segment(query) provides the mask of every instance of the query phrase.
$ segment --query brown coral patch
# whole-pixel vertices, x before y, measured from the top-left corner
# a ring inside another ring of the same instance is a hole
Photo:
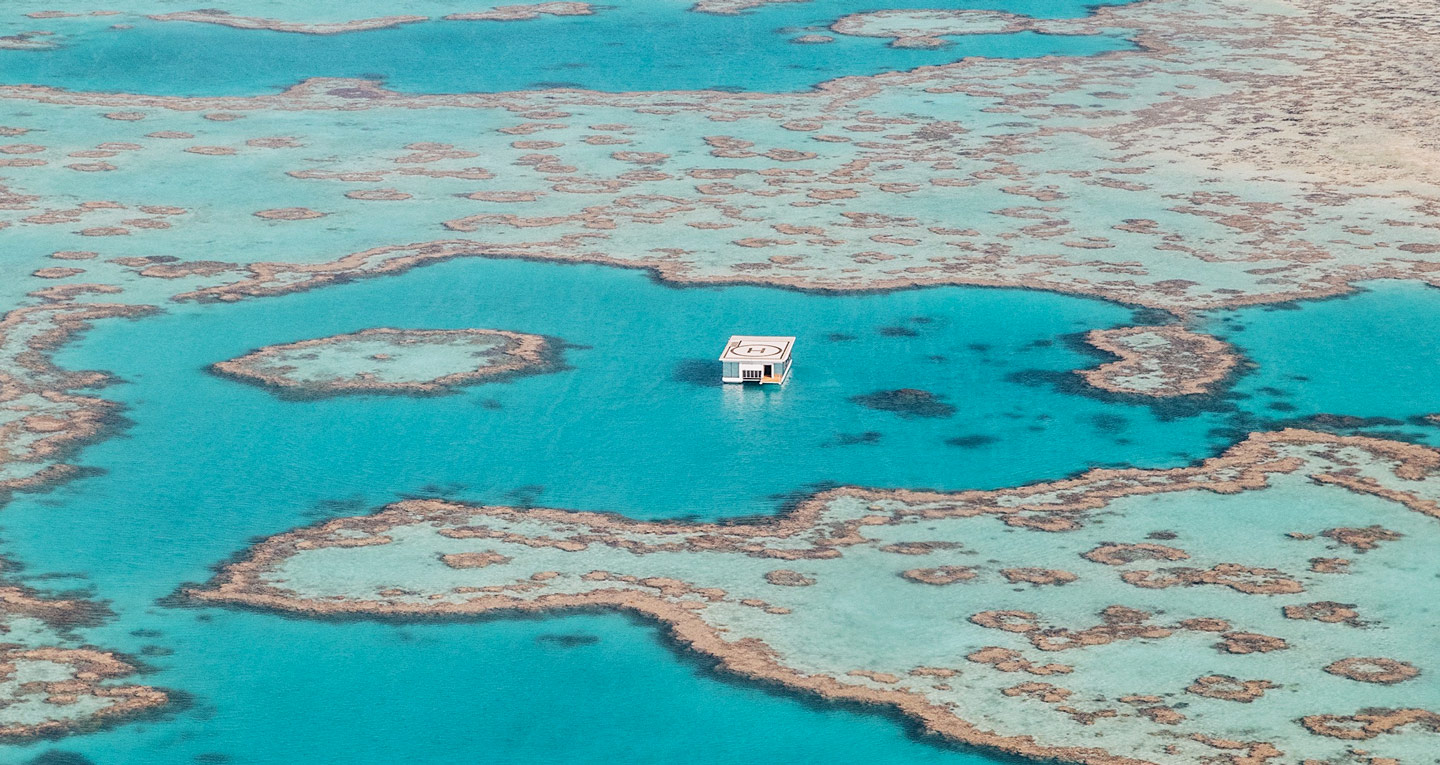
[[[979,626],[994,629],[1017,633],[1030,633],[1040,629],[1039,619],[1037,615],[1026,611],[1010,610],[994,610],[977,613],[969,617],[969,621]]]
[[[1237,564],[1221,563],[1209,569],[1175,568],[1156,570],[1129,571],[1121,574],[1121,579],[1130,585],[1150,589],[1161,589],[1178,586],[1213,585],[1224,586],[1246,594],[1292,594],[1302,592],[1304,587],[1296,580],[1275,569],[1249,567]]]
[[[1143,560],[1174,561],[1188,559],[1189,555],[1185,551],[1172,547],[1150,543],[1106,543],[1082,554],[1082,557],[1095,562],[1113,566],[1118,566]]]
[[[502,565],[510,562],[511,558],[493,551],[483,551],[481,552],[474,552],[447,554],[441,555],[441,561],[447,566],[458,569],[483,568],[493,565]]]
[[[1222,641],[1216,644],[1216,648],[1230,654],[1268,653],[1274,651],[1288,649],[1288,644],[1284,639],[1256,633],[1240,632],[1229,632],[1221,635]]]
[[[1397,541],[1404,536],[1399,533],[1382,527],[1377,524],[1360,528],[1338,527],[1325,530],[1320,534],[1341,544],[1349,546],[1357,552],[1363,553],[1377,548],[1381,542]]]
[[[266,137],[247,139],[245,143],[249,147],[278,149],[283,148],[297,148],[303,146],[296,138],[281,136],[275,137]]]
[[[1101,624],[1077,630],[1042,626],[1038,615],[1023,611],[988,611],[975,614],[968,618],[971,622],[983,627],[1024,634],[1033,646],[1044,651],[1059,651],[1107,644],[1118,641],[1136,639],[1161,639],[1173,635],[1173,629],[1147,624],[1151,614],[1124,606],[1112,605],[1101,611]]]
[[[1265,691],[1277,686],[1267,680],[1242,680],[1226,675],[1210,675],[1194,679],[1193,683],[1186,688],[1187,692],[1208,698],[1245,703],[1249,703],[1263,696]]]
[[[1177,325],[1091,330],[1085,340],[1096,349],[1116,355],[1119,360],[1077,373],[1090,385],[1108,392],[1156,397],[1172,397],[1208,393],[1214,385],[1227,377],[1238,362],[1238,357],[1229,345],[1211,336],[1195,333]],[[1126,344],[1125,340],[1136,336],[1150,336],[1163,342],[1147,345]],[[1138,385],[1136,381],[1149,379],[1159,376],[1157,384]]]
[[[968,566],[952,566],[910,569],[901,573],[902,577],[911,581],[924,584],[941,586],[975,579],[977,575],[975,568]]]
[[[61,279],[85,273],[84,269],[77,268],[55,267],[50,267],[46,268],[42,268],[32,272],[32,276],[47,279]]]
[[[253,216],[268,220],[294,221],[315,219],[325,217],[326,213],[324,213],[301,207],[260,210],[254,213]]]
[[[846,673],[848,676],[861,678],[870,680],[874,682],[889,685],[893,685],[899,682],[900,678],[896,675],[869,670],[852,670]]]
[[[934,552],[954,549],[960,547],[958,543],[939,541],[926,541],[922,542],[904,542],[882,545],[877,548],[880,552],[903,555],[910,555],[914,556],[927,555]]]
[[[584,16],[593,14],[593,4],[586,2],[577,2],[569,0],[553,0],[549,2],[501,6],[485,12],[456,13],[445,16],[444,20],[459,21],[514,21],[535,19],[542,15],[565,16]]]
[[[141,276],[151,278],[173,279],[193,276],[213,276],[235,270],[239,268],[236,264],[217,261],[180,261],[182,262],[151,264],[137,271]]]
[[[971,653],[966,657],[969,662],[989,665],[1002,672],[1024,672],[1035,675],[1067,674],[1073,671],[1073,666],[1055,663],[1039,664],[1024,658],[1019,652],[996,646],[988,646]]]
[[[45,662],[71,667],[74,673],[70,678],[60,681],[34,681],[21,686],[21,692],[42,694],[46,703],[60,705],[75,703],[82,697],[92,697],[106,702],[88,714],[69,719],[53,718],[24,723],[11,723],[0,727],[0,740],[24,740],[61,735],[91,728],[109,721],[132,717],[169,703],[169,696],[164,690],[144,685],[106,686],[102,681],[134,674],[135,668],[112,653],[88,648],[75,649],[48,646],[35,648],[6,648],[0,651],[0,677],[7,678],[15,672],[19,661]]]
[[[401,201],[411,199],[413,195],[390,188],[353,190],[345,194],[346,198],[365,201]]]
[[[1428,710],[1416,708],[1399,709],[1366,709],[1351,715],[1320,714],[1307,716],[1301,719],[1302,725],[1314,735],[1354,741],[1371,739],[1383,734],[1394,733],[1410,725],[1417,725],[1432,733],[1440,733],[1440,714]]]
[[[1329,573],[1342,574],[1349,573],[1349,566],[1353,563],[1349,559],[1328,557],[1316,557],[1309,560],[1311,571],[1317,573]]]
[[[429,20],[427,16],[403,15],[353,20],[336,23],[300,23],[268,18],[236,15],[220,9],[202,9],[151,15],[150,19],[163,22],[185,22],[213,24],[247,30],[258,30],[315,35],[330,35],[384,28]],[[238,115],[218,114],[205,115],[207,119],[232,120]]]
[[[1420,670],[1410,663],[1383,657],[1351,657],[1334,662],[1323,668],[1327,673],[1360,682],[1388,685],[1392,685],[1414,678],[1420,674]]]
[[[1357,612],[1354,604],[1347,604],[1330,601],[1321,601],[1310,603],[1285,606],[1282,610],[1286,619],[1316,621],[1328,623],[1345,623],[1355,627],[1360,625]]]
[[[543,196],[543,192],[535,191],[480,191],[466,194],[465,197],[473,200],[500,203],[519,203],[532,202]]]
[[[1230,623],[1223,619],[1208,617],[1198,617],[1183,620],[1177,624],[1179,628],[1192,631],[1211,632],[1228,632],[1231,628]]]
[[[1061,570],[1030,567],[1005,569],[999,571],[1010,583],[1027,583],[1038,586],[1049,585],[1062,585],[1076,581],[1078,577],[1073,573]]]
[[[802,587],[814,585],[816,580],[799,572],[786,569],[771,570],[765,574],[766,581],[773,585],[796,587]]]
[[[1028,681],[1001,690],[1004,695],[1011,697],[1023,696],[1049,704],[1062,703],[1074,693],[1070,690],[1048,683],[1036,681]]]

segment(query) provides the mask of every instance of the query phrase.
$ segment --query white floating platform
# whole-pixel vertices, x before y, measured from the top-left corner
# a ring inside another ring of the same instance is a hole
[[[722,365],[722,381],[728,383],[782,384],[788,379],[791,369],[791,354],[796,337],[774,336],[731,336],[720,358]]]

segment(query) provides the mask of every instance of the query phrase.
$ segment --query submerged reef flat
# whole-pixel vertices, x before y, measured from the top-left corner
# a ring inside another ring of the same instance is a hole
[[[82,600],[46,598],[31,590],[0,581],[0,743],[83,731],[152,711],[169,703],[169,694],[152,686],[116,684],[112,681],[134,674],[137,667],[118,655],[81,644],[68,630],[94,622],[104,609]]]
[[[783,3],[808,2],[808,0],[699,0],[691,7],[691,11],[720,15],[737,15],[743,12],[770,4]]]
[[[452,14],[443,17],[447,20],[504,21],[531,20],[543,15],[560,16],[585,16],[594,14],[594,6],[587,2],[554,1],[530,4],[499,6],[490,11]]]
[[[1178,325],[1095,329],[1086,334],[1085,341],[1094,348],[1116,355],[1120,359],[1077,372],[1090,385],[1111,393],[1163,397],[1205,394],[1229,375],[1237,363],[1235,352],[1229,345],[1211,336],[1192,332]]]
[[[57,43],[50,39],[51,34],[43,32],[22,32],[15,34],[0,36],[0,50],[24,50],[37,51],[51,49],[57,47]]]
[[[358,332],[265,347],[237,358],[211,365],[215,373],[309,397],[356,393],[430,394],[447,392],[455,386],[471,384],[510,375],[541,372],[554,367],[555,345],[542,336],[488,329],[418,330],[375,328]]]
[[[136,672],[136,666],[114,653],[87,645],[68,630],[93,623],[104,610],[89,602],[72,598],[54,598],[0,579],[0,743],[90,730],[146,713],[168,704],[169,694],[158,688],[112,682]],[[115,416],[116,404],[78,391],[101,386],[109,380],[103,372],[64,371],[51,364],[50,352],[97,319],[141,316],[154,310],[146,306],[94,303],[79,305],[62,303],[13,309],[0,318],[0,505],[8,501],[12,492],[40,490],[75,475],[80,469],[62,461],[79,447],[102,436]]]
[[[775,521],[751,524],[634,522],[614,515],[410,500],[367,516],[340,519],[267,539],[187,595],[201,602],[240,605],[318,616],[432,617],[599,606],[630,610],[668,624],[676,640],[733,672],[836,699],[892,706],[943,737],[1023,755],[1083,763],[1190,763],[1345,762],[1361,747],[1372,762],[1427,763],[1440,719],[1440,689],[1430,641],[1440,617],[1426,601],[1392,595],[1427,591],[1440,569],[1430,552],[1440,534],[1440,451],[1387,440],[1289,430],[1254,434],[1218,458],[1171,470],[1099,469],[1069,480],[1010,489],[947,494],[843,488],[819,493]]]
[[[56,249],[97,251],[100,264],[122,257],[188,257],[219,234],[247,243],[223,254],[230,266],[186,282],[183,299],[232,300],[302,289],[459,256],[544,258],[642,267],[683,283],[753,283],[833,290],[859,290],[945,284],[1015,286],[1093,295],[1178,313],[1338,294],[1369,278],[1436,280],[1440,155],[1434,132],[1433,15],[1421,4],[1384,5],[1371,0],[1154,1],[1100,9],[1083,24],[1124,32],[1142,48],[1089,57],[986,59],[823,83],[808,93],[758,94],[707,91],[615,93],[558,89],[490,94],[428,95],[397,93],[368,80],[310,79],[281,93],[246,97],[184,97],[69,91],[31,85],[0,87],[0,124],[15,135],[2,156],[10,198],[0,220]],[[325,226],[302,237],[245,226],[235,217],[278,206],[215,193],[203,182],[152,189],[132,182],[162,168],[178,178],[207,178],[222,170],[239,183],[262,183],[290,207],[325,213]],[[157,216],[137,212],[143,204],[206,213]],[[262,254],[283,237],[286,261],[257,261]],[[65,279],[125,278],[107,266]]]
[[[318,35],[330,35],[392,27],[406,24],[429,21],[432,17],[417,15],[395,15],[327,23],[310,23],[252,16],[234,15],[220,8],[149,15],[150,19],[158,21],[175,21],[216,24],[239,29],[262,30]],[[558,1],[529,4],[490,7],[486,10],[454,13],[443,16],[443,20],[460,21],[510,21],[535,19],[542,15],[568,16],[593,14],[591,3]]]
[[[277,19],[234,15],[218,8],[150,15],[151,20],[218,24],[239,29],[276,31],[308,34],[327,35],[384,28],[429,20],[426,16],[404,15],[359,19],[333,23],[309,23],[291,22]]]
[[[52,365],[48,354],[95,319],[144,315],[154,310],[144,306],[93,303],[81,305],[62,304],[14,309],[0,318],[0,502],[10,491],[39,488],[74,474],[77,468],[58,462],[81,445],[99,437],[114,414],[114,403],[76,392],[104,384],[109,376],[99,372],[69,372]]]
[[[962,9],[958,10],[884,10],[852,14],[839,19],[829,27],[835,33],[852,36],[892,38],[891,46],[901,48],[920,48],[939,47],[948,43],[942,38],[953,36],[999,34],[1010,34],[1029,31],[1047,34],[1101,34],[1101,29],[1087,19],[1040,19],[999,11]]]

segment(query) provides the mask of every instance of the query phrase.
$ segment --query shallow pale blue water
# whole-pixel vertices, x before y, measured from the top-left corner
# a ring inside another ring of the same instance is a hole
[[[733,17],[687,11],[688,3],[632,3],[604,7],[589,17],[547,17],[521,22],[433,21],[384,29],[327,36],[235,29],[211,24],[155,21],[128,17],[64,21],[60,49],[45,51],[0,50],[0,83],[50,85],[72,89],[172,95],[235,95],[274,92],[308,77],[380,77],[394,90],[427,93],[493,92],[548,87],[577,87],[611,92],[721,88],[765,92],[797,91],[830,79],[948,63],[967,56],[1013,58],[1049,55],[1088,55],[1132,46],[1121,36],[1059,36],[1028,33],[955,37],[952,45],[938,49],[894,49],[885,39],[838,36],[831,44],[795,44],[790,41],[800,34],[821,32],[838,17],[858,11],[916,7],[914,3],[853,0],[816,0],[768,6]],[[1049,18],[1084,16],[1091,6],[1077,0],[994,0],[976,3],[925,3],[918,7],[995,9]],[[134,28],[111,29],[118,20]],[[46,24],[27,20],[26,30]]]
[[[776,511],[779,495],[827,480],[881,486],[994,487],[1052,478],[1102,462],[1161,467],[1204,456],[1225,442],[1211,431],[1244,416],[1213,412],[1162,420],[1147,406],[1102,401],[1015,379],[1023,370],[1061,371],[1095,363],[1060,338],[1088,328],[1128,323],[1131,312],[1109,303],[1028,291],[948,288],[841,297],[751,287],[683,289],[656,284],[639,271],[465,258],[392,277],[232,306],[178,306],[159,318],[103,322],[58,357],[66,368],[108,368],[128,381],[105,392],[126,404],[133,426],[85,451],[81,462],[104,472],[13,503],[1,518],[6,549],[33,575],[72,573],[82,578],[36,582],[48,587],[91,586],[119,617],[84,634],[94,642],[139,654],[157,670],[144,681],[193,693],[194,705],[163,720],[13,750],[9,753],[76,752],[102,763],[190,763],[199,755],[225,754],[234,763],[784,762],[993,763],[994,759],[916,742],[891,718],[816,706],[717,678],[666,649],[657,629],[614,614],[416,625],[294,620],[268,614],[161,606],[155,602],[260,536],[412,494],[620,511],[637,517],[715,517]],[[299,402],[207,373],[204,366],[261,345],[376,326],[495,327],[553,335],[582,346],[567,351],[568,371],[472,387],[443,398],[358,397]],[[1440,314],[1440,292],[1383,286],[1346,301],[1305,304],[1299,311],[1236,313],[1233,337],[1261,366],[1239,382],[1242,392],[1303,371],[1318,394],[1305,404],[1347,415],[1440,409],[1434,393],[1399,392],[1391,383],[1440,373],[1440,357],[1414,352],[1409,373],[1380,377],[1366,398],[1336,398],[1351,373],[1286,338],[1389,337],[1369,319],[1396,304]],[[795,378],[781,390],[713,385],[714,357],[730,332],[797,334]],[[849,402],[852,395],[903,387],[929,389],[958,408],[953,417],[908,419]],[[1376,344],[1362,359],[1386,369],[1413,346]],[[872,444],[838,445],[839,433],[879,433]],[[955,436],[987,436],[964,448],[944,445]]]

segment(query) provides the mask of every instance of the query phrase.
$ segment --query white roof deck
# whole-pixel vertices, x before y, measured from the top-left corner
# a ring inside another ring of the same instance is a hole
[[[795,337],[767,336],[732,336],[720,358],[721,362],[779,363],[789,360]]]

